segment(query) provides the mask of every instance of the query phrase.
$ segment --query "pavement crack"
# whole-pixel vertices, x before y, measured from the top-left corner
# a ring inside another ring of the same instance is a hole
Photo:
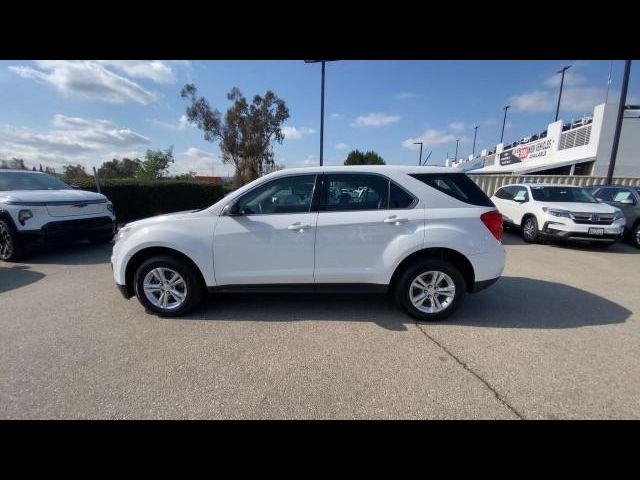
[[[420,332],[429,340],[435,344],[467,371],[470,373],[480,381],[494,394],[498,401],[502,403],[506,407],[519,419],[525,419],[524,415],[519,412],[516,408],[509,404],[503,396],[484,378],[476,372],[441,343],[426,332],[418,322],[415,323]]]

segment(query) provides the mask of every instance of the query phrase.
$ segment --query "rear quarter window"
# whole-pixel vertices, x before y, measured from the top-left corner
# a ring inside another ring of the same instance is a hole
[[[432,174],[411,174],[411,176],[433,188],[454,198],[468,204],[486,207],[495,207],[493,203],[477,184],[466,175],[462,173],[436,173]]]

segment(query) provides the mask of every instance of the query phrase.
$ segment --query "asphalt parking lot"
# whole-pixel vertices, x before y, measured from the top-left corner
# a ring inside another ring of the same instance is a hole
[[[507,263],[504,277],[490,289],[467,297],[465,305],[450,320],[435,324],[417,324],[395,308],[386,297],[371,295],[228,295],[210,299],[206,306],[184,319],[162,319],[146,314],[135,298],[126,302],[114,287],[109,262],[111,247],[81,244],[38,252],[24,263],[0,265],[0,418],[258,418],[366,418],[561,419],[640,418],[640,251],[621,243],[603,251],[584,246],[525,245],[514,233],[506,233]]]

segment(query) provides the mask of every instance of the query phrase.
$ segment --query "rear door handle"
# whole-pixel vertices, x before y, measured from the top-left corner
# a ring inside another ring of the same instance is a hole
[[[405,218],[399,218],[395,216],[392,216],[385,219],[384,218],[384,223],[391,223],[397,225],[401,224],[402,223],[407,223],[409,219]]]
[[[302,224],[301,222],[297,222],[293,224],[292,224],[287,227],[288,230],[297,231],[303,232],[306,228],[307,229],[311,228],[311,226],[307,224]]]

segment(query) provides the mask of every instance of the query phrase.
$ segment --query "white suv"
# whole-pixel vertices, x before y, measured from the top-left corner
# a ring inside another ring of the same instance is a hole
[[[85,237],[94,243],[106,243],[112,240],[115,230],[115,216],[113,206],[104,195],[88,191],[76,190],[54,177],[44,173],[26,170],[12,170],[0,169],[0,260],[15,261],[22,257],[28,244],[34,241],[49,241],[56,238]]]
[[[115,281],[126,298],[136,295],[146,309],[161,316],[176,316],[192,310],[209,291],[238,291],[393,292],[397,301],[410,315],[423,320],[438,320],[449,316],[462,302],[466,292],[476,292],[494,283],[504,270],[505,252],[501,243],[502,218],[486,195],[464,173],[444,167],[349,166],[282,170],[262,177],[230,194],[211,207],[199,211],[159,216],[127,224],[118,234],[111,259]]]
[[[597,246],[608,247],[623,236],[625,222],[625,217],[619,209],[598,201],[585,189],[577,186],[550,184],[532,184],[522,183],[503,186],[496,191],[492,199],[503,216],[505,224],[520,227],[524,241],[534,242],[540,239],[588,241]]]

